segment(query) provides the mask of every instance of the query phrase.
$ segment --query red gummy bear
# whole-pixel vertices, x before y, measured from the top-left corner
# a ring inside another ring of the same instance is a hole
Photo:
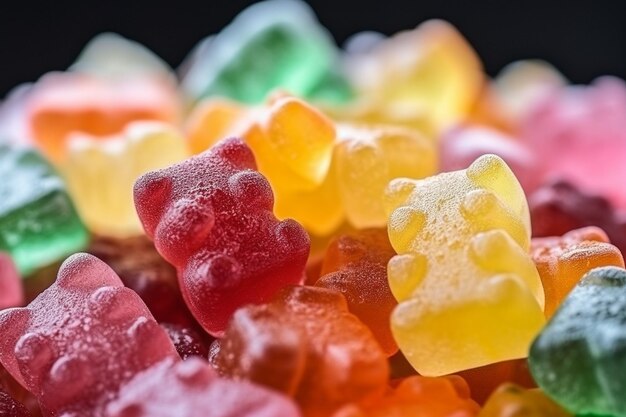
[[[88,254],[76,254],[66,260],[59,271],[57,281],[26,307],[0,311],[0,361],[13,377],[37,397],[45,415],[97,416],[101,406],[113,397],[121,385],[136,374],[165,359],[180,360],[166,333],[161,329],[139,297],[131,290],[125,287],[112,270],[100,260]]]
[[[219,378],[206,362],[198,358],[191,358],[187,361],[176,363],[164,362],[137,376],[121,389],[119,398],[110,404],[107,409],[106,417],[279,417],[300,417],[300,413],[294,403],[286,397],[265,388],[248,383]]]
[[[148,235],[153,238],[160,254],[177,268],[181,291],[191,311],[203,327],[213,336],[220,336],[237,308],[247,304],[267,302],[281,287],[303,281],[310,240],[304,229],[293,220],[278,221],[272,213],[273,196],[269,183],[257,170],[252,151],[239,139],[232,138],[221,142],[211,149],[174,166],[144,175],[135,184],[135,202],[139,216]]]
[[[30,413],[25,406],[20,403],[13,398],[7,393],[0,388],[0,417],[31,417]]]
[[[369,229],[339,236],[331,242],[327,250],[321,272],[322,276],[315,285],[341,292],[346,298],[350,312],[357,316],[372,332],[387,355],[391,356],[399,350],[391,333],[390,324],[390,316],[397,303],[389,287],[387,275],[387,264],[390,258],[396,254],[389,242],[386,229]]]
[[[6,253],[0,251],[0,310],[5,308],[19,306],[23,301],[23,290],[19,274],[10,256]]]
[[[572,230],[588,226],[596,226],[602,229],[608,235],[610,242],[620,250],[622,254],[626,254],[626,212],[615,209],[610,202],[602,197],[586,194],[571,184],[563,181],[554,181],[543,186],[529,196],[528,200],[532,224],[532,237],[539,237],[560,236]]]
[[[185,360],[192,356],[197,356],[207,358],[209,349],[208,348],[208,343],[202,335],[192,328],[170,323],[162,323],[161,326],[167,333],[181,358]]]
[[[349,313],[345,299],[340,293],[323,288],[302,286],[287,288],[270,304],[243,307],[237,311],[223,339],[215,342],[211,349],[210,360],[221,374],[238,379],[246,379],[269,387],[294,397],[307,417],[327,416],[336,409],[348,403],[363,404],[381,397],[387,386],[389,370],[385,355],[369,330],[353,315]]]

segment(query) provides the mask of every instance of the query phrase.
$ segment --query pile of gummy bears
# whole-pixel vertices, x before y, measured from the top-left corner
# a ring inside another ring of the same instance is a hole
[[[588,86],[570,86],[554,67],[539,61],[517,61],[489,80],[475,52],[452,26],[440,20],[388,37],[370,31],[354,35],[340,51],[306,4],[293,0],[269,0],[246,9],[223,31],[200,42],[176,73],[145,47],[114,34],[103,34],[91,41],[68,71],[47,74],[35,83],[16,88],[0,105],[0,417],[507,417],[626,416],[626,176],[626,83],[604,76]]]

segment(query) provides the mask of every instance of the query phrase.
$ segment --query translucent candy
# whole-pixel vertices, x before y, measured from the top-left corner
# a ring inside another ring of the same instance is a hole
[[[21,275],[26,276],[38,268],[52,263],[84,247],[87,243],[87,232],[79,218],[61,179],[50,165],[35,151],[7,145],[0,145],[0,251],[9,252]]]
[[[525,357],[530,343],[543,324],[544,293],[537,271],[527,252],[530,241],[530,227],[528,209],[524,194],[515,177],[503,160],[493,154],[478,158],[467,170],[441,174],[421,181],[402,179],[393,180],[388,187],[387,202],[390,215],[388,230],[391,243],[398,255],[391,259],[388,266],[390,288],[399,303],[392,316],[392,331],[401,350],[420,374],[430,376],[443,375],[500,361]]]
[[[531,371],[539,386],[551,397],[574,414],[585,415],[597,415],[626,416],[626,378],[623,370],[626,366],[626,357],[623,353],[626,347],[626,270],[610,266],[593,269],[586,274],[565,300],[533,343],[529,359]]]
[[[0,252],[0,310],[11,307],[15,307],[21,305],[23,301],[23,289],[20,280],[20,276],[10,256],[6,253]]]
[[[63,415],[68,412],[80,415],[98,415],[98,411],[117,391],[121,385],[136,374],[165,359],[178,360],[178,356],[166,333],[160,328],[144,304],[134,292],[126,288],[111,269],[95,257],[85,254],[77,254],[67,259],[59,271],[58,280],[26,307],[4,310],[0,314],[0,331],[3,337],[0,343],[0,362],[21,384],[36,395],[45,415]]]
[[[167,361],[153,367],[137,376],[122,388],[119,397],[107,407],[106,417],[240,417],[300,417],[301,415],[296,406],[287,398],[270,390],[245,382],[220,379],[205,361],[198,358],[191,358],[186,361],[173,364]]]
[[[302,227],[292,220],[278,221],[272,213],[273,201],[272,190],[263,176],[257,172],[254,157],[248,147],[239,139],[229,139],[221,142],[210,150],[166,169],[150,172],[139,179],[135,185],[135,202],[139,216],[148,235],[153,239],[160,254],[177,268],[180,287],[187,304],[199,323],[212,335],[220,336],[235,310],[245,304],[266,302],[281,288],[287,285],[300,283],[304,278],[304,269],[311,242]]]
[[[350,403],[364,404],[381,396],[386,388],[388,377],[388,366],[385,355],[370,332],[356,317],[349,313],[345,299],[340,293],[322,288],[301,286],[286,289],[270,304],[245,307],[237,311],[224,337],[215,343],[212,349],[212,362],[221,374],[237,379],[251,380],[294,397],[300,406],[305,416],[315,417],[328,415],[341,406]]]
[[[68,188],[82,218],[90,230],[101,235],[123,237],[141,234],[141,225],[137,216],[133,201],[133,184],[139,177],[149,171],[162,168],[185,159],[188,154],[186,144],[181,134],[172,126],[158,122],[139,121],[128,124],[122,133],[116,136],[104,138],[77,133],[71,134],[68,140],[66,159],[59,166],[67,181]]]
[[[609,239],[603,231],[596,227],[587,227],[568,232],[561,237],[555,237],[533,238],[531,245],[531,253],[543,283],[546,298],[545,314],[547,318],[551,317],[561,303],[584,275],[593,268],[604,266],[613,266],[624,267],[624,260],[619,250],[609,243]]]
[[[513,384],[502,384],[493,394],[489,399],[480,413],[478,417],[570,417],[573,416],[538,389],[532,389],[528,390]]]

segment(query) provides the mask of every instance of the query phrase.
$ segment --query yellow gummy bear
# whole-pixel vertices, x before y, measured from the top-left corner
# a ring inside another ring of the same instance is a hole
[[[349,55],[346,64],[349,78],[355,87],[359,97],[381,109],[392,119],[394,114],[404,119],[413,114],[417,123],[423,125],[423,117],[431,120],[436,130],[440,131],[464,118],[471,109],[478,97],[484,82],[484,76],[481,62],[471,47],[458,31],[449,23],[438,20],[431,20],[410,31],[401,32],[376,44],[371,51]],[[369,114],[375,114],[370,109]]]
[[[186,144],[181,134],[170,125],[158,122],[143,121],[130,123],[120,135],[106,138],[98,138],[80,133],[73,134],[69,143],[67,157],[60,168],[66,179],[69,190],[81,217],[91,231],[103,235],[121,237],[140,234],[142,230],[133,202],[133,185],[137,178],[149,171],[165,167],[185,159],[188,155]]]
[[[391,317],[393,334],[402,352],[421,375],[438,376],[505,360],[526,357],[530,343],[543,325],[544,292],[537,270],[528,253],[530,241],[530,224],[528,206],[521,186],[505,162],[495,155],[484,155],[465,170],[441,174],[422,180],[396,179],[389,184],[386,197],[387,209],[390,214],[388,228],[391,243],[398,254],[388,264],[389,285],[399,304]]]

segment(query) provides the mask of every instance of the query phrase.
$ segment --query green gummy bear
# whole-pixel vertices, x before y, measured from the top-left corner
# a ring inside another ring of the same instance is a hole
[[[88,241],[88,233],[81,221],[67,193],[63,182],[50,165],[36,151],[0,144],[0,250],[10,254],[22,276],[27,275],[39,268],[61,259],[68,255],[84,248]]]
[[[532,345],[529,358],[531,372],[539,386],[564,407],[579,415],[608,415],[618,417],[626,417],[626,270],[615,267],[595,268],[585,275],[563,303]]]
[[[195,100],[211,96],[220,96],[251,104],[262,102],[270,92],[276,89],[283,89],[300,97],[311,98],[321,95],[324,100],[344,102],[352,95],[346,79],[337,71],[338,52],[331,35],[318,23],[312,11],[305,3],[295,0],[269,0],[253,5],[245,10],[217,35],[202,42],[201,47],[197,48],[182,80],[182,87],[189,96]]]

